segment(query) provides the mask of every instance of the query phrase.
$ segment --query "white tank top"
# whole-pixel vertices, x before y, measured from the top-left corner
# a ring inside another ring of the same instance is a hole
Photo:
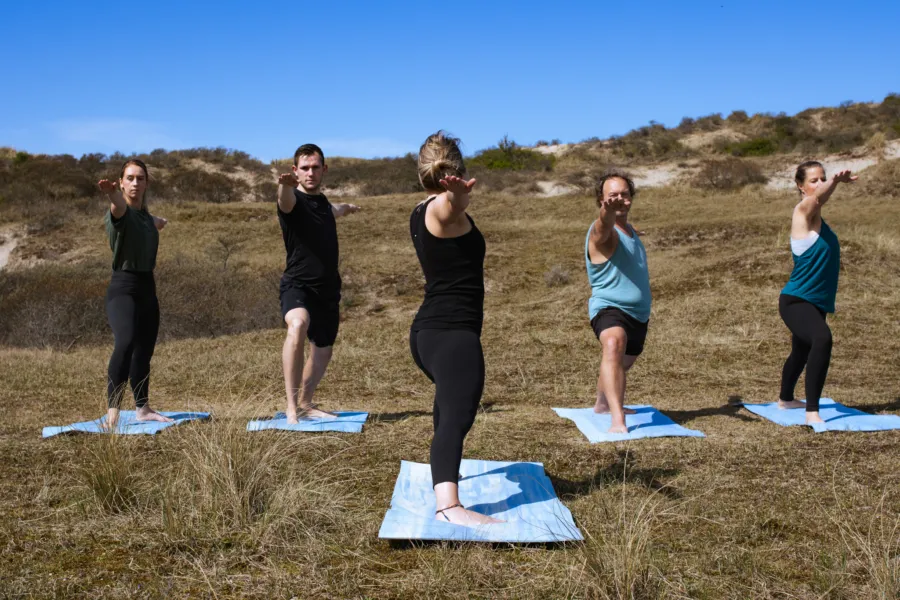
[[[799,256],[815,244],[819,237],[818,233],[814,231],[810,231],[806,238],[798,240],[791,238],[790,243],[793,254]]]

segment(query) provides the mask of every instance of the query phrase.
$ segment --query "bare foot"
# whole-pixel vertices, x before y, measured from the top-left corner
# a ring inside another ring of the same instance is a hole
[[[808,425],[826,423],[819,415],[818,411],[812,411],[806,413],[806,424]]]
[[[116,431],[119,415],[119,409],[115,408],[109,408],[105,420],[101,420],[99,424],[101,430],[109,433]]]
[[[174,421],[174,419],[163,415],[152,409],[148,406],[137,408],[135,418],[138,421],[151,421],[169,423]]]
[[[296,412],[286,412],[286,417],[288,424],[298,424],[300,419],[331,418],[337,418],[336,414],[318,409],[317,405],[311,405],[308,407],[302,407]]]
[[[607,432],[616,434],[620,433],[621,434],[628,434],[628,429],[626,425],[614,425],[609,428]]]
[[[784,410],[788,409],[792,409],[805,408],[806,405],[805,402],[796,400],[788,401],[778,400],[778,408]]]
[[[449,522],[453,524],[472,527],[482,525],[501,523],[506,522],[495,518],[468,510],[461,506],[456,506],[436,513],[435,519],[444,522]]]
[[[598,402],[593,409],[595,413],[600,414],[610,414],[610,409],[608,403],[604,403],[602,404]],[[625,407],[623,407],[624,414],[636,414],[635,410]]]

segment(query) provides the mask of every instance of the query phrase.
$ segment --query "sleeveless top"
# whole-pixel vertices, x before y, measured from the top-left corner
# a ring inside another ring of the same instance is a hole
[[[438,238],[427,230],[425,219],[427,207],[434,199],[430,198],[415,208],[410,217],[410,234],[426,281],[424,286],[425,296],[412,324],[413,331],[428,329],[448,329],[472,331],[480,335],[482,329],[484,292],[483,267],[485,252],[485,239],[470,216],[466,215],[472,227],[469,233],[453,238]]]
[[[812,246],[800,255],[792,253],[794,265],[789,280],[780,293],[798,297],[816,306],[827,313],[834,313],[840,266],[840,245],[837,237],[823,219],[821,229],[818,238]]]
[[[648,322],[651,314],[651,295],[646,253],[645,249],[633,227],[628,225],[632,237],[620,233],[617,227],[614,231],[619,240],[613,255],[605,262],[601,264],[592,263],[589,252],[591,229],[588,230],[585,242],[585,256],[587,273],[592,292],[589,302],[589,318],[593,319],[603,308],[618,308],[641,323]]]

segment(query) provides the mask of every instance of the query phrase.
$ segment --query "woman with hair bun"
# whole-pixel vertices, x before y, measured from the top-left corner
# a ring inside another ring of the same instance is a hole
[[[790,241],[794,265],[789,281],[782,290],[779,300],[779,313],[792,335],[792,349],[783,368],[778,406],[782,409],[806,408],[806,424],[823,423],[819,413],[819,402],[830,362],[833,336],[826,322],[826,313],[834,313],[840,266],[840,245],[836,236],[821,216],[821,209],[840,183],[852,183],[858,179],[848,170],[841,170],[828,181],[822,164],[816,161],[808,161],[798,165],[795,180],[801,199],[793,211]],[[794,388],[805,366],[806,370],[805,386],[806,402],[794,400]]]
[[[430,455],[432,478],[436,499],[436,519],[460,525],[475,526],[501,522],[496,519],[465,509],[459,501],[458,481],[464,438],[473,424],[484,387],[485,366],[480,338],[483,320],[485,239],[466,211],[476,179],[465,179],[466,171],[458,141],[441,130],[427,138],[420,148],[418,159],[419,179],[429,196],[415,208],[410,217],[410,234],[425,277],[425,296],[411,326],[410,345],[412,356],[417,366],[435,385],[433,413],[434,435]]]
[[[106,229],[113,254],[112,275],[105,301],[108,320],[114,334],[115,346],[109,362],[107,387],[108,409],[105,427],[112,431],[117,425],[122,398],[129,379],[136,406],[136,420],[170,422],[171,419],[151,409],[149,403],[149,382],[150,364],[158,334],[160,313],[153,273],[155,267],[160,231],[168,220],[149,214],[145,197],[149,176],[146,164],[134,158],[123,165],[119,181],[102,180],[97,184],[110,202],[105,218]]]

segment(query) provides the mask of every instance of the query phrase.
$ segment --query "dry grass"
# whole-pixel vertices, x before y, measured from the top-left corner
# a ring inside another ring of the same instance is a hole
[[[593,394],[600,351],[587,322],[582,240],[596,210],[588,197],[543,199],[482,195],[473,199],[472,214],[487,237],[485,346],[487,373],[484,405],[465,444],[467,458],[541,461],[588,541],[553,548],[435,544],[396,550],[376,538],[401,460],[427,461],[431,430],[431,389],[408,356],[407,329],[421,297],[421,275],[408,237],[407,216],[418,195],[353,199],[379,221],[353,216],[340,221],[342,268],[351,302],[319,398],[326,407],[367,410],[372,414],[363,434],[292,436],[275,432],[245,433],[246,420],[282,409],[277,284],[283,249],[273,207],[253,204],[159,206],[171,225],[163,232],[158,279],[165,333],[154,356],[151,394],[155,408],[212,411],[214,421],[172,429],[153,438],[39,437],[40,426],[101,416],[110,338],[101,306],[109,255],[97,217],[79,217],[29,239],[21,250],[42,255],[37,266],[0,274],[0,302],[5,345],[0,348],[0,479],[0,597],[420,598],[427,597],[710,598],[891,598],[896,592],[900,432],[825,434],[776,427],[741,410],[733,400],[773,400],[790,339],[776,311],[777,295],[791,267],[786,235],[793,197],[753,188],[725,194],[675,188],[644,191],[635,199],[634,221],[648,248],[655,301],[647,348],[629,379],[630,402],[654,404],[680,423],[706,432],[706,439],[656,439],[591,447],[551,406],[585,406]],[[843,242],[843,267],[837,314],[831,321],[836,346],[825,394],[872,412],[900,411],[900,318],[900,218],[890,197],[838,194],[825,215]],[[49,290],[60,303],[80,298],[57,319],[51,335],[42,326]],[[65,314],[90,328],[89,335],[66,329]],[[548,287],[545,275],[571,273],[571,282]]]

